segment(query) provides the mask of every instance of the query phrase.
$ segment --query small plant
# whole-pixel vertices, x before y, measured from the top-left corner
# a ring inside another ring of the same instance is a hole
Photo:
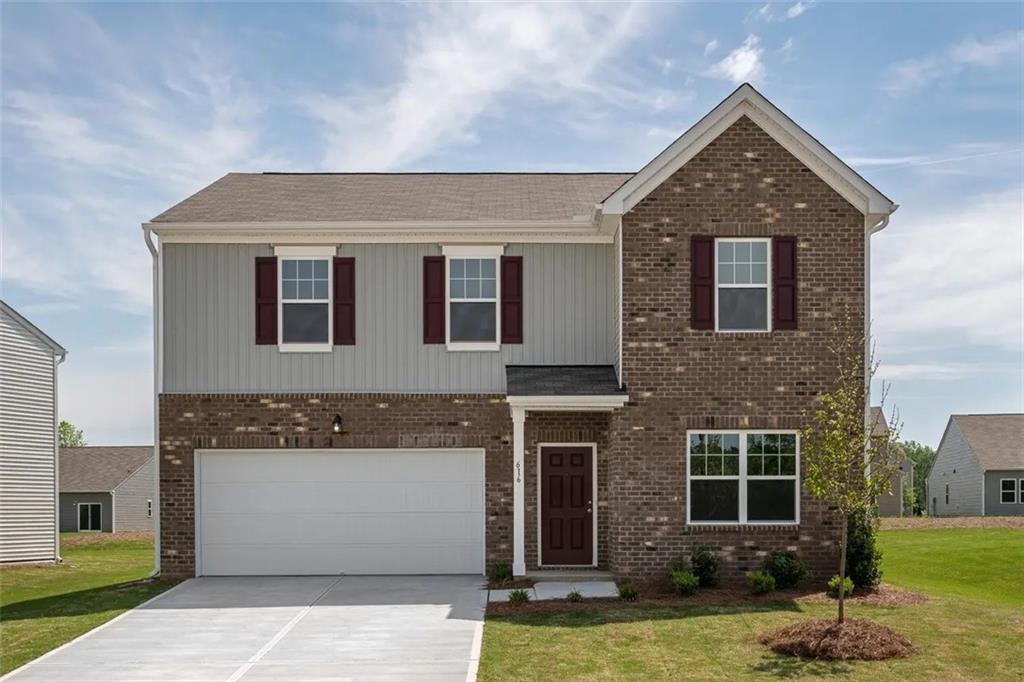
[[[694,551],[691,557],[692,571],[697,577],[701,587],[712,587],[718,584],[718,578],[717,574],[719,566],[719,558],[712,549],[705,547],[694,549]]]
[[[508,595],[508,601],[512,604],[524,604],[530,602],[530,597],[529,592],[525,589],[520,588],[511,590]]]
[[[566,598],[568,602],[577,603],[581,602],[585,599],[582,594],[574,588],[569,591]]]
[[[846,573],[852,580],[855,587],[863,590],[873,588],[880,583],[882,576],[882,552],[876,548],[875,542],[876,520],[874,514],[866,511],[850,514],[848,523],[846,567]]]
[[[790,551],[774,551],[767,556],[763,565],[763,570],[774,578],[777,589],[785,589],[794,587],[806,576],[806,569],[796,554]]]
[[[626,601],[636,601],[639,596],[639,590],[633,582],[628,580],[623,580],[617,585],[620,598]]]
[[[764,571],[755,571],[747,576],[747,582],[753,594],[760,595],[769,593],[775,590],[776,586],[775,578],[770,574]]]
[[[673,586],[677,593],[683,596],[691,596],[697,593],[700,583],[698,578],[693,572],[684,570],[677,570],[672,573],[671,578]]]
[[[690,559],[684,555],[677,555],[670,560],[668,566],[668,571],[669,575],[678,571],[687,571],[691,569]]]
[[[488,580],[493,584],[499,584],[512,581],[513,577],[512,565],[505,563],[498,563],[492,565],[488,570]]]
[[[830,597],[838,599],[839,597],[840,576],[836,575],[827,582],[827,592]],[[847,576],[843,581],[843,597],[848,597],[854,592],[854,585],[852,580]]]

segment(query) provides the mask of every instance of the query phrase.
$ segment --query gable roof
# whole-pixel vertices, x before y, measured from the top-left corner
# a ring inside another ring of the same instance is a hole
[[[59,492],[109,492],[114,490],[130,476],[153,459],[153,446],[110,446],[108,447],[63,447],[59,449]]]
[[[880,222],[899,207],[769,101],[748,83],[744,83],[731,94],[602,202],[601,210],[606,215],[621,215],[627,212],[741,117],[746,116],[821,178],[862,213]]]
[[[8,304],[0,299],[0,310],[4,313],[17,324],[52,350],[55,356],[59,357],[63,360],[67,352],[64,348]]]
[[[885,436],[888,430],[888,424],[881,407],[877,406],[870,406],[869,421],[872,425],[871,430],[871,436]]]
[[[1005,470],[1024,469],[1024,412],[1011,414],[985,414],[951,415],[950,422],[956,424],[979,461],[984,470]]]
[[[595,205],[630,177],[631,173],[230,173],[152,219],[152,224],[177,223],[355,222],[476,221],[538,221],[591,223]]]

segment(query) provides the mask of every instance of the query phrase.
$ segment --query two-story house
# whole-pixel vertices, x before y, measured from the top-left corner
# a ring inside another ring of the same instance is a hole
[[[662,573],[671,557],[699,545],[718,549],[729,577],[754,569],[770,549],[794,549],[821,575],[832,570],[837,533],[832,514],[801,487],[800,417],[835,377],[828,346],[846,309],[857,334],[867,329],[870,235],[885,226],[896,206],[750,86],[744,84],[637,173],[231,173],[143,225],[154,260],[160,568],[167,575],[481,573],[492,563],[510,563],[517,575],[550,567],[594,567],[640,577]]]

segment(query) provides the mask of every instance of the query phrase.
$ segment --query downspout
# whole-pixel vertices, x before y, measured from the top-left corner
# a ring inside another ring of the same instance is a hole
[[[154,455],[155,465],[153,498],[154,510],[153,521],[154,543],[154,568],[149,577],[157,576],[161,570],[160,494],[160,443],[159,420],[159,396],[162,388],[161,365],[162,340],[160,336],[161,290],[160,253],[153,241],[151,227],[143,223],[144,241],[152,256],[153,318],[153,344],[154,358],[153,375],[154,379],[153,396],[153,419]]]
[[[873,430],[874,425],[871,420],[871,368],[870,364],[871,356],[871,298],[870,294],[871,286],[870,268],[871,264],[871,236],[882,230],[889,224],[890,216],[899,208],[899,204],[891,204],[889,213],[873,225],[868,222],[868,218],[864,217],[866,230],[864,260],[864,307],[865,311],[864,324],[864,356],[865,360],[864,377],[867,399],[864,406],[864,424],[869,437]],[[865,460],[868,456],[867,450],[865,451]]]
[[[58,383],[58,367],[66,359],[66,351],[55,357],[53,368],[53,394],[54,434],[54,512],[55,516],[54,521],[54,562],[60,564],[62,560],[60,553],[60,504],[59,481],[59,453],[60,449],[59,428]]]

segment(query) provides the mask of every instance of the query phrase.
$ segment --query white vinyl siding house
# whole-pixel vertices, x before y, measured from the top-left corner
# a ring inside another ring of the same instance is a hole
[[[5,303],[0,300],[0,562],[35,562],[54,561],[58,558],[57,515],[57,365],[64,359],[65,350]]]

